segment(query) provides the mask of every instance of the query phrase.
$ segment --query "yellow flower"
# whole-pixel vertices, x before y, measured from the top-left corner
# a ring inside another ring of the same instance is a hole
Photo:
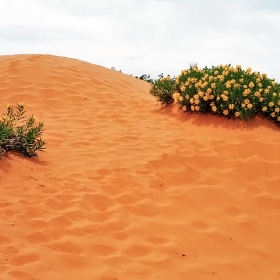
[[[230,84],[235,84],[236,80],[234,79],[233,78],[230,82],[232,83]]]
[[[212,90],[211,88],[207,88],[207,89],[206,93],[209,94],[213,91]]]
[[[258,77],[256,80],[257,83],[260,83],[261,79]]]
[[[209,99],[212,100],[214,99],[214,95],[209,95]]]
[[[244,78],[242,78],[238,80],[240,81],[238,82],[243,83],[244,82]]]
[[[199,106],[195,106],[195,110],[198,111],[200,110],[200,107]]]
[[[209,76],[209,81],[212,81],[213,80],[213,76]]]
[[[245,99],[244,102],[244,104],[248,105],[250,103],[249,99]]]
[[[196,100],[199,99],[199,95],[197,94],[196,94],[192,97]]]
[[[280,115],[277,119],[280,123]]]
[[[280,101],[278,101],[278,105],[280,105]]]
[[[194,111],[194,105],[191,105],[191,111]]]
[[[277,106],[277,109],[276,107],[274,111],[277,113],[279,113],[280,110]]]
[[[261,82],[260,84],[259,82],[258,85],[261,89],[262,85]]]
[[[180,102],[184,100],[183,96],[179,96],[178,100],[180,101]]]
[[[263,107],[262,110],[264,112],[268,111],[267,110],[267,107]]]
[[[276,84],[275,85],[275,81],[272,81],[271,83],[274,88]]]
[[[197,98],[194,102],[196,105],[200,103],[200,102]]]
[[[202,98],[204,96],[204,92],[202,91],[198,91],[198,95]]]
[[[166,80],[169,81],[170,81],[170,75],[167,75]]]
[[[260,93],[259,92],[255,92],[254,96],[259,97],[260,95]]]
[[[223,114],[226,115],[228,115],[228,110],[223,110]]]
[[[274,118],[276,115],[273,111],[270,115],[272,115],[270,116]]]
[[[262,98],[261,96],[259,99],[260,102],[263,102],[264,100],[263,96]]]
[[[208,99],[207,95],[206,97],[205,95],[203,98],[204,101],[207,101]]]
[[[212,83],[211,86],[212,89],[215,89],[216,88],[216,84],[214,83]]]
[[[273,97],[276,97],[277,95],[277,93],[275,91],[273,94]]]
[[[269,105],[270,107],[274,106],[274,102],[270,102]]]
[[[183,106],[183,110],[186,111],[187,111],[187,107],[185,106]]]
[[[250,110],[253,106],[250,102],[247,106]]]
[[[192,104],[194,103],[194,99],[192,97],[190,100],[191,105]]]
[[[263,78],[266,78],[267,76],[266,72],[265,74],[264,72],[262,75]]]
[[[252,88],[254,87],[254,83],[252,81],[249,83],[249,87]]]
[[[243,96],[246,96],[250,94],[251,90],[249,89],[245,89],[243,93]]]
[[[246,106],[243,102],[241,106],[243,107],[241,108],[243,108],[247,107]]]
[[[270,93],[269,92],[269,89],[265,89],[264,92],[266,94]]]
[[[213,102],[211,102],[210,105],[212,107],[216,104]]]
[[[235,112],[235,116],[238,117],[240,116],[240,113],[239,112]]]
[[[218,102],[220,100],[220,96],[219,95],[216,99]]]
[[[219,75],[217,74],[219,73],[217,69],[214,73],[215,75]]]
[[[234,104],[229,104],[229,109],[232,109],[230,110],[234,109]]]
[[[223,65],[221,64],[220,63],[219,68],[223,68]]]
[[[215,112],[217,111],[217,107],[216,106],[212,106],[212,111]]]
[[[189,98],[190,98],[188,94],[185,96],[186,101],[187,100],[189,100]]]
[[[241,85],[239,84],[234,84],[234,88],[240,88]]]
[[[223,82],[224,80],[224,75],[221,75],[217,76],[220,81]]]
[[[178,92],[175,92],[172,96],[175,101],[176,102],[177,102],[180,95]]]
[[[228,96],[224,95],[221,95],[221,96],[223,100],[223,101],[227,101],[228,100]]]
[[[236,65],[236,69],[241,69],[241,65]]]
[[[252,69],[249,67],[246,71],[248,74],[251,73]]]

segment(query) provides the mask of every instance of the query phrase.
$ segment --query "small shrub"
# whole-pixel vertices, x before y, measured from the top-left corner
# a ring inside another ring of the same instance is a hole
[[[36,151],[43,151],[45,143],[41,138],[43,130],[43,122],[38,122],[37,124],[35,117],[33,116],[26,118],[24,115],[26,111],[24,109],[24,105],[18,104],[14,108],[10,106],[6,106],[7,111],[4,113],[2,118],[0,118],[0,157],[9,151],[13,150],[25,156],[30,157],[37,156]]]
[[[162,77],[154,82],[150,91],[161,103],[169,104],[173,101],[179,105],[184,111],[203,112],[201,113],[210,112],[213,114],[225,116],[229,118],[240,118],[246,120],[253,118],[257,114],[261,114],[273,120],[280,126],[280,85],[276,83],[274,79],[269,79],[266,74],[261,74],[258,72],[252,72],[251,67],[244,71],[239,65],[234,68],[230,64],[207,68],[199,69],[196,65],[192,66],[187,70],[182,70],[180,75],[176,78],[173,86],[168,88],[168,97],[172,96],[172,101],[166,97],[167,93],[161,89],[167,86],[155,87],[164,78]]]
[[[169,74],[165,79],[163,76],[163,74],[161,74],[160,76],[159,74],[159,79],[153,81],[152,86],[150,90],[150,94],[151,94],[160,102],[165,105],[166,105],[170,104],[174,102],[173,96],[172,96],[175,90],[175,78],[171,78]]]
[[[148,74],[142,74],[144,75],[139,76],[141,77],[135,76],[135,78],[145,81],[149,83],[153,83],[154,81],[150,76],[150,74],[146,75]]]

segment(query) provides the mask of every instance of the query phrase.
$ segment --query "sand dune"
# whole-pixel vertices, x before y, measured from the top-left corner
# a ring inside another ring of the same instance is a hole
[[[1,187],[0,208],[0,278],[5,280],[16,279],[65,279],[69,280],[84,279],[120,280],[125,279],[228,279],[280,279],[280,171],[280,130],[271,122],[258,118],[246,123],[213,116],[183,114],[175,106],[162,109],[148,93],[149,84],[124,74],[74,59],[45,55],[0,56],[0,84],[2,112],[5,104],[25,103],[28,114],[34,114],[46,124],[43,139],[47,142],[46,151],[34,159],[27,159],[11,153],[0,160],[0,183]]]

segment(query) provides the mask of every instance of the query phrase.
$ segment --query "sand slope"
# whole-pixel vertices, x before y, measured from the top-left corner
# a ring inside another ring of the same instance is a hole
[[[280,130],[274,124],[262,119],[256,119],[247,123],[230,121],[220,117],[183,114],[174,107],[160,109],[154,98],[148,95],[149,84],[118,72],[77,60],[47,55],[0,56],[0,84],[2,112],[5,104],[26,103],[28,114],[34,114],[45,123],[44,139],[47,143],[47,150],[36,159],[27,159],[12,153],[0,160],[0,279],[53,279],[107,279],[196,279],[280,279]]]

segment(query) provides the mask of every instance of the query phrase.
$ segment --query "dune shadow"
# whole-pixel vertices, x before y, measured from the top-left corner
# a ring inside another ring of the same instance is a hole
[[[6,155],[2,155],[0,158],[0,170],[3,170],[4,172],[8,172],[9,168],[11,167],[10,160],[11,159],[9,155],[10,154],[4,154]]]
[[[244,120],[231,118],[227,118],[223,116],[214,115],[210,113],[192,112],[184,112],[177,105],[173,104],[165,106],[161,106],[161,108],[154,110],[153,113],[158,114],[165,115],[172,118],[176,119],[180,122],[186,122],[194,124],[198,126],[203,126],[222,127],[231,130],[242,130],[251,131],[257,128],[266,127],[279,132],[280,128],[273,121],[268,119],[261,115],[256,115],[253,119],[249,120]]]
[[[32,162],[39,165],[46,165],[47,163],[47,161],[42,160],[38,157],[32,157],[32,158],[24,156],[20,154],[13,151],[10,151],[4,155],[3,154],[0,158],[0,170],[4,171],[5,172],[9,172],[9,170],[12,166],[14,161],[15,161],[18,159],[24,160],[30,162]]]

